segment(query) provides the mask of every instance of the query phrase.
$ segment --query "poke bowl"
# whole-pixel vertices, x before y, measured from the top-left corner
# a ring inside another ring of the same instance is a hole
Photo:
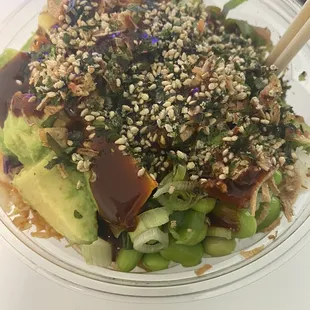
[[[61,284],[111,299],[165,301],[177,302],[218,295],[250,283],[282,264],[299,250],[309,240],[310,186],[309,170],[310,114],[307,108],[310,83],[308,78],[310,46],[306,44],[285,72],[279,75],[276,67],[265,65],[266,56],[301,8],[293,1],[205,1],[194,0],[188,1],[85,1],[31,0],[25,2],[0,28],[1,42],[0,74],[1,122],[0,143],[2,167],[0,183],[1,211],[0,236],[19,257],[39,272]]]

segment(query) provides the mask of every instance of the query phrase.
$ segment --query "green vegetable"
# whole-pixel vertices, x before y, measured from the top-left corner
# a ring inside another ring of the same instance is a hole
[[[299,76],[299,81],[305,81],[307,76],[307,72],[305,71],[303,71]]]
[[[184,245],[180,244],[176,244],[172,237],[169,242],[169,246],[167,249],[160,251],[160,255],[169,261],[170,260],[180,264],[185,267],[190,267],[198,265],[200,263],[204,253],[203,245],[200,243],[196,245],[192,246]]]
[[[152,228],[159,227],[169,222],[169,214],[165,208],[155,208],[157,209],[152,209],[143,213],[138,216],[139,220],[138,225],[135,231],[133,232],[129,232],[129,234],[132,240],[133,240],[142,233]]]
[[[210,213],[214,208],[216,204],[216,199],[212,198],[205,198],[201,199],[192,205],[192,209],[198,212],[200,212],[206,214]]]
[[[164,194],[168,193],[171,188],[173,188],[173,191],[190,191],[194,189],[194,188],[198,186],[198,184],[197,182],[189,181],[174,181],[172,182],[167,184],[159,188],[158,189],[153,196],[153,198],[157,199],[159,197]]]
[[[8,116],[4,124],[3,132],[4,142],[5,147],[12,153],[16,155],[21,163],[25,165],[25,166],[37,163],[39,161],[51,151],[42,145],[39,134],[39,127],[44,119],[40,119],[35,117],[31,117],[29,121],[34,124],[30,126],[23,117],[18,117],[14,115],[10,110]]]
[[[191,207],[192,202],[195,196],[191,193],[183,191],[175,191],[174,193],[170,195],[170,194],[163,195],[157,198],[157,201],[170,212],[177,211],[184,211],[190,209]]]
[[[231,0],[225,4],[223,8],[222,13],[225,17],[228,15],[229,11],[237,7],[248,0]]]
[[[168,247],[169,242],[169,238],[168,234],[163,232],[157,227],[156,227],[143,232],[132,240],[134,249],[142,253],[155,253],[160,251]]]
[[[266,205],[269,205],[268,214],[262,223],[258,225],[257,229],[257,233],[258,232],[266,228],[272,224],[275,220],[277,220],[280,215],[281,211],[281,203],[278,197],[273,196],[270,203]],[[263,210],[263,203],[262,205],[256,213],[256,217],[259,217],[261,213]]]
[[[97,205],[93,202],[91,193],[89,187],[89,174],[78,172],[75,167],[66,167],[67,178],[64,179],[56,168],[49,170],[45,169],[46,164],[53,158],[54,154],[50,152],[49,156],[39,161],[34,165],[25,167],[19,174],[14,177],[13,184],[18,190],[22,197],[27,202],[59,233],[68,239],[71,243],[80,244],[90,244],[98,239],[98,228],[96,215],[97,211]],[[78,182],[86,185],[77,190],[76,187]]]
[[[108,267],[112,262],[112,248],[111,244],[101,239],[98,239],[98,240],[89,245],[81,245],[81,251],[84,258],[87,264],[102,267]]]
[[[240,216],[239,221],[239,228],[237,232],[233,232],[232,235],[233,238],[248,238],[252,236],[256,233],[257,225],[255,217],[250,214],[247,210],[243,210],[239,211]]]
[[[211,226],[212,227],[208,227],[207,236],[210,237],[219,237],[229,239],[233,238],[232,237],[232,231],[229,229],[221,227],[217,227]]]
[[[169,226],[169,230],[172,235],[176,240],[176,244],[195,245],[201,242],[206,237],[207,231],[207,224],[205,224],[205,216],[203,213],[194,211],[190,210],[183,212],[182,219],[178,213],[174,220],[173,214],[170,218],[171,220],[176,222],[176,227]]]
[[[193,182],[183,182],[186,175],[186,167],[182,165],[175,165],[172,172],[165,176],[165,177],[161,182],[159,185],[157,190],[154,195],[154,198],[157,198],[162,195],[169,192],[169,190],[172,185],[175,190],[187,190],[188,188],[192,189],[192,186],[191,186]]]
[[[158,253],[152,253],[150,254],[146,254],[143,256],[142,263],[145,268],[151,271],[155,271],[164,270],[168,268],[170,261],[169,261],[164,258]]]
[[[123,272],[129,272],[133,270],[138,264],[140,262],[143,255],[143,254],[135,250],[131,250],[121,249],[116,259],[116,263],[119,270]]]
[[[266,46],[269,48],[272,46],[271,35],[270,31],[266,28],[255,27],[247,23],[246,21],[234,19],[227,19],[225,22],[226,30],[229,32],[235,32],[236,29],[238,29],[244,38],[251,38],[254,45],[257,46]]]
[[[280,185],[282,181],[283,177],[281,171],[277,170],[274,174],[274,175],[273,177],[276,184],[276,185]]]
[[[296,148],[298,147],[302,147],[305,151],[310,152],[310,126],[307,125],[304,120],[303,117],[297,116],[295,116],[295,118],[292,123],[288,126],[287,127],[285,134],[285,140],[293,142],[292,143],[292,147]]]
[[[232,205],[228,205],[225,203],[220,202],[214,209],[212,212],[212,217],[224,224],[219,226],[227,227],[233,230],[232,235],[233,238],[247,238],[253,236],[256,232],[257,225],[255,217],[251,216],[247,210],[238,209]]]
[[[224,238],[212,237],[207,237],[204,242],[204,249],[205,253],[209,255],[214,257],[218,257],[225,256],[231,254],[234,250],[236,246],[236,242],[234,239],[228,240]]]

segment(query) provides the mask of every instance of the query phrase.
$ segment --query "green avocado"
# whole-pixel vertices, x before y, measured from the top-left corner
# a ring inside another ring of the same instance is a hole
[[[39,128],[40,124],[43,120],[36,118],[36,123],[29,125],[23,117],[16,117],[10,110],[4,125],[3,132],[3,140],[5,148],[0,149],[5,153],[7,153],[7,150],[16,155],[21,163],[26,166],[31,165],[37,162],[49,153],[51,151],[49,149],[43,146],[39,134]],[[0,145],[1,148],[1,142]]]
[[[66,167],[68,177],[64,179],[56,167],[49,171],[45,167],[54,155],[50,154],[35,165],[25,168],[14,178],[13,183],[19,191],[23,198],[27,202],[59,233],[68,239],[70,243],[81,244],[90,244],[96,240],[98,231],[96,215],[97,208],[92,199],[87,185],[88,181],[87,175]],[[77,190],[77,184],[79,181],[86,185]]]

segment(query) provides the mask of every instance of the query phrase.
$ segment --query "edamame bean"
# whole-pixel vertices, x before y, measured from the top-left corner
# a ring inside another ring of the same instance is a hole
[[[255,217],[250,214],[247,210],[243,210],[239,211],[239,227],[238,231],[234,232],[232,232],[232,237],[235,238],[247,238],[252,236],[256,233],[257,227],[257,223]]]
[[[276,184],[276,185],[280,185],[282,181],[283,177],[281,171],[277,170],[274,174],[274,175],[273,177]]]
[[[151,271],[157,271],[167,269],[169,265],[170,261],[167,260],[158,253],[153,253],[149,254],[145,254],[143,257],[142,262],[145,268]]]
[[[200,212],[206,214],[210,213],[214,208],[216,203],[216,199],[212,198],[203,198],[196,202],[192,207],[192,209],[198,212]]]
[[[268,204],[269,206],[268,213],[266,217],[261,224],[259,224],[257,228],[257,232],[258,232],[266,228],[270,225],[280,216],[281,210],[281,204],[279,198],[273,196],[270,203]],[[264,206],[262,205],[258,211],[257,214],[258,217],[262,211]]]
[[[176,240],[177,245],[178,244],[191,245],[195,245],[203,241],[206,236],[207,232],[207,225],[205,222],[205,213],[197,212],[193,210],[189,210],[182,213],[183,217],[176,221],[176,228],[169,227],[169,231]],[[175,216],[173,215],[170,217],[172,218]]]
[[[167,260],[170,260],[180,264],[185,267],[190,267],[198,265],[200,263],[204,253],[203,245],[200,243],[194,246],[189,246],[180,244],[176,244],[174,240],[171,237],[170,241],[169,246],[167,249],[160,251],[160,255]]]
[[[208,237],[204,240],[203,244],[205,253],[209,255],[214,257],[218,257],[225,256],[231,254],[234,250],[236,246],[236,241],[233,239],[229,240],[224,238],[212,237]]]
[[[118,254],[116,261],[117,266],[120,271],[124,272],[128,272],[134,269],[140,261],[143,255],[143,254],[135,250],[130,250],[122,249]]]

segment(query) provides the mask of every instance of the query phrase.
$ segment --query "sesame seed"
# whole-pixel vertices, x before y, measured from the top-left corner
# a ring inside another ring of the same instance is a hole
[[[286,160],[284,157],[279,157],[279,164],[282,166],[285,164]]]
[[[186,159],[187,157],[188,156],[184,153],[178,150],[176,154],[178,158],[179,157],[181,159]]]
[[[223,141],[227,142],[231,142],[232,140],[232,138],[230,137],[225,137],[224,136]]]
[[[91,121],[95,120],[95,117],[92,115],[87,115],[84,117],[85,121],[89,122],[93,122]]]
[[[116,79],[116,83],[117,87],[120,87],[121,85],[121,80],[120,79]]]
[[[140,112],[140,115],[144,115],[144,116],[148,114],[149,114],[150,110],[149,112],[149,109],[146,108],[144,109]]]
[[[129,93],[132,94],[133,94],[134,90],[135,90],[135,88],[133,84],[132,83],[129,87]]]
[[[16,84],[21,86],[23,84],[21,80],[16,80]]]
[[[90,109],[86,108],[83,110],[82,111],[80,114],[81,117],[84,117],[88,114],[89,110]]]
[[[153,85],[149,86],[149,90],[155,90],[157,88],[156,84],[151,84]]]
[[[232,141],[234,142],[238,140],[238,136],[232,136],[231,138],[231,142]]]
[[[117,139],[114,143],[118,145],[122,145],[126,143],[126,139],[124,137],[120,137],[122,138]]]
[[[138,177],[142,177],[145,173],[146,169],[145,171],[145,168],[141,168],[138,172],[138,174],[137,172]]]
[[[267,125],[271,122],[268,120],[260,120],[260,123]]]
[[[173,129],[171,125],[169,124],[165,124],[165,126],[164,126],[167,132],[169,133],[173,132]]]
[[[95,138],[96,134],[95,132],[91,134],[90,134],[88,138],[91,140],[94,138]]]
[[[96,129],[94,126],[92,126],[88,125],[86,128],[87,131],[92,131]]]
[[[293,165],[288,165],[285,167],[286,169],[291,171],[295,169]]]
[[[137,127],[133,126],[132,127],[131,125],[130,130],[134,135],[138,133],[139,131],[139,129]]]
[[[79,171],[83,169],[84,169],[84,161],[82,160],[80,160],[77,165],[77,170],[79,170]]]
[[[119,145],[118,149],[120,150],[118,151],[125,151],[127,147],[124,145]]]
[[[193,162],[189,162],[187,165],[187,169],[190,170],[194,169],[195,167],[195,163]]]
[[[175,189],[175,187],[171,185],[169,188],[168,192],[170,195],[174,193]]]
[[[149,100],[149,95],[148,94],[142,93],[141,96],[141,98],[145,101]]]
[[[68,146],[72,146],[73,145],[73,141],[72,140],[68,140],[67,143]]]
[[[228,155],[229,151],[228,147],[227,149],[224,150],[222,154],[224,156]]]
[[[260,122],[260,119],[257,117],[251,117],[251,120],[254,122]]]
[[[105,121],[105,117],[101,116],[99,116],[95,119],[98,121],[103,121],[101,122]]]
[[[191,177],[190,175],[190,180],[193,181],[195,181],[199,179],[199,175],[192,175]]]
[[[177,95],[177,97],[176,97],[178,101],[183,101],[184,99],[185,98],[181,95]]]
[[[225,180],[226,179],[226,175],[225,174],[221,174],[219,177],[220,180]]]

